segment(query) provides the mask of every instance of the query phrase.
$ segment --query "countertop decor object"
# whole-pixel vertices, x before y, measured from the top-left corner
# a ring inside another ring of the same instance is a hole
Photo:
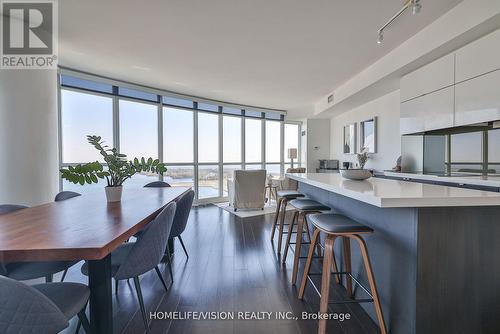
[[[344,178],[352,180],[365,180],[371,177],[372,175],[370,171],[365,169],[342,169],[341,168],[340,173]]]
[[[117,148],[110,148],[102,141],[100,136],[88,135],[87,140],[101,155],[104,159],[107,170],[105,170],[102,164],[98,161],[81,164],[60,169],[61,177],[75,184],[87,184],[98,183],[98,179],[106,179],[107,185],[105,189],[107,202],[117,202],[121,200],[123,183],[134,175],[142,172],[163,175],[167,170],[166,166],[157,159],[147,158],[135,158],[129,161],[126,155],[118,152]]]

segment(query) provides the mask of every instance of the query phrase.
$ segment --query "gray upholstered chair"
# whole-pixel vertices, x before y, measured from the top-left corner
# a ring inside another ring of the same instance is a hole
[[[177,201],[177,206],[172,228],[169,238],[178,238],[187,257],[189,258],[189,256],[182,239],[181,235],[185,230],[191,209],[194,198],[194,191],[190,190],[179,199]]]
[[[88,320],[85,314],[85,310],[90,294],[90,290],[86,285],[77,283],[51,283],[29,286],[23,283],[0,275],[0,333],[7,334],[50,334],[57,333],[68,327],[69,320],[77,314],[82,324],[86,333],[90,334],[90,328]]]
[[[148,334],[149,328],[141,289],[140,285],[139,276],[155,268],[155,270],[166,290],[168,289],[159,269],[158,266],[164,256],[164,252],[167,247],[168,239],[171,230],[176,209],[176,203],[172,202],[165,207],[156,217],[156,218],[145,227],[144,231],[138,238],[136,242],[132,242],[124,243],[111,253],[111,263],[112,267],[111,272],[112,276],[118,281],[133,278],[145,327]],[[86,262],[82,267],[82,273],[88,276],[88,266]]]
[[[76,192],[70,191],[61,191],[63,192],[59,192],[55,197],[54,201],[57,202],[80,196],[81,196],[81,194]]]
[[[38,278],[45,277],[46,282],[51,282],[54,274],[66,270],[76,262],[72,261],[34,261],[32,262],[18,262],[4,263],[0,262],[0,274],[16,280],[28,280]],[[27,206],[6,204],[7,205],[0,205],[0,214],[7,214],[27,208]],[[64,280],[64,273],[61,281]]]
[[[153,181],[155,182],[151,182],[145,185],[144,187],[157,187],[155,188],[162,187],[171,187],[171,185],[163,181]]]

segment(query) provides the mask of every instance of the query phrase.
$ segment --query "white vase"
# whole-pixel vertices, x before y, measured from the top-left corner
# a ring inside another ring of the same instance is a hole
[[[117,202],[121,201],[122,193],[122,186],[111,187],[107,186],[105,188],[106,197],[108,202]]]

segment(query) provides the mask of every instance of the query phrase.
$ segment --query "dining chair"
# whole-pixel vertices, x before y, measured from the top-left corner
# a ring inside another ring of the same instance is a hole
[[[149,333],[149,329],[139,276],[149,271],[154,269],[166,291],[168,290],[167,286],[158,267],[164,255],[165,249],[167,248],[168,238],[170,234],[176,209],[176,203],[172,202],[165,207],[156,217],[156,218],[145,227],[144,231],[138,238],[136,242],[129,242],[121,245],[111,253],[111,274],[114,279],[118,281],[133,278],[136,291],[139,302],[143,320],[147,333]],[[86,261],[81,270],[84,275],[88,275],[88,265]]]
[[[61,191],[63,192],[59,192],[55,197],[54,201],[57,202],[80,196],[81,196],[81,194],[76,192],[70,191]]]
[[[86,285],[78,283],[53,283],[39,284],[31,286],[0,275],[0,293],[2,306],[0,308],[0,333],[7,334],[50,334],[57,333],[68,327],[70,319],[77,315],[87,334],[91,334],[89,322],[85,314],[85,310],[90,294],[90,290]]]
[[[0,262],[0,275],[2,275],[17,280],[28,280],[38,278],[45,277],[46,282],[52,282],[53,276],[56,273],[66,270],[77,262],[71,261],[31,261],[29,262],[16,262],[4,263]],[[16,211],[28,208],[27,206],[19,205],[6,204],[4,205],[0,205],[0,215],[16,212]],[[64,273],[61,282],[64,280]]]
[[[177,200],[177,206],[172,228],[169,238],[178,238],[184,251],[187,258],[189,258],[189,256],[183,241],[181,235],[184,231],[186,227],[194,198],[195,194],[193,190],[190,190]]]
[[[156,187],[154,188],[163,187],[171,187],[171,185],[166,182],[162,181],[153,181],[155,182],[151,182],[145,185],[144,187]]]

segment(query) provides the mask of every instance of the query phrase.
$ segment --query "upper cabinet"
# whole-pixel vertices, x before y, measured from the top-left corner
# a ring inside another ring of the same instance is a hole
[[[446,88],[442,89],[402,103],[400,111],[400,128],[401,134],[408,134],[445,128],[452,127],[454,122],[454,88],[451,86]]]
[[[495,70],[500,69],[500,30],[497,30],[467,45],[456,52],[456,83],[461,82],[472,78]]]
[[[455,126],[469,125],[476,123],[500,120],[500,69],[460,83],[456,85],[455,110]]]
[[[438,90],[453,85],[455,81],[454,80],[455,63],[454,54],[450,54],[441,58],[410,73],[401,78],[400,89],[401,102],[403,102]]]
[[[443,57],[408,74],[402,78],[400,83],[401,109],[400,129],[402,134],[410,134],[426,131],[500,120],[500,30],[497,30],[463,47],[455,52]]]

